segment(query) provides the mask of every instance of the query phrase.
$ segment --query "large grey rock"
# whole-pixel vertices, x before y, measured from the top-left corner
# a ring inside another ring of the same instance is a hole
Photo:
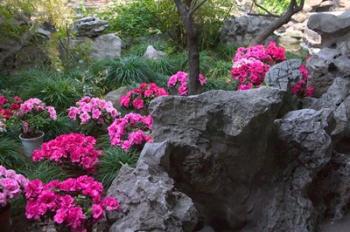
[[[329,46],[335,43],[340,40],[347,40],[350,36],[349,30],[350,28],[350,12],[345,11],[343,12],[337,12],[317,13],[311,15],[307,24],[307,27],[321,35],[322,41],[322,46]]]
[[[92,58],[97,60],[110,59],[119,58],[121,55],[122,45],[122,41],[118,36],[113,33],[109,33],[111,34],[106,34],[98,36],[93,41],[91,54]]]
[[[323,108],[329,108],[333,110],[335,110],[345,99],[350,93],[350,79],[347,79],[339,77],[333,81],[332,85],[328,88],[327,92],[322,95],[319,99],[312,104],[311,108],[318,110],[319,110]]]
[[[299,59],[292,59],[277,64],[271,67],[267,74],[266,73],[265,81],[267,85],[271,87],[278,88],[285,91],[290,90],[291,87],[299,81],[302,77],[300,72],[299,69],[302,63],[303,62]]]
[[[243,15],[238,17],[231,17],[224,21],[224,24],[221,30],[221,42],[227,43],[234,44],[238,46],[248,46],[252,39],[256,37],[260,32],[268,27],[274,20],[274,19],[270,17],[254,16]]]
[[[168,157],[168,148],[165,143],[158,144],[146,144],[140,156],[139,160],[135,169],[130,168],[126,166],[122,167],[117,177],[113,182],[107,194],[116,197],[121,201],[121,212],[109,214],[109,220],[114,222],[109,232],[119,232],[123,231],[128,232],[144,231],[165,232],[192,232],[197,223],[198,217],[197,211],[192,201],[189,197],[175,189],[174,182],[161,167],[160,163],[166,161]]]
[[[273,139],[274,118],[276,118],[283,106],[284,93],[278,89],[266,88],[261,88],[253,90],[236,92],[212,91],[196,96],[186,97],[175,96],[158,98],[151,103],[150,111],[154,119],[153,133],[155,142],[166,141],[169,152],[169,158],[162,163],[162,167],[173,177],[179,189],[189,195],[195,202],[206,224],[210,224],[216,231],[244,231],[244,227],[249,231],[261,231],[261,224],[255,225],[265,210],[263,206],[270,196],[271,176],[280,171],[272,167],[276,157],[268,152],[270,148],[270,143]]]
[[[78,20],[74,22],[74,29],[77,33],[78,36],[85,37],[83,36],[90,37],[95,37],[102,34],[107,28],[108,26],[108,22],[95,17],[89,16],[90,17],[85,17]]]
[[[307,62],[307,66],[310,72],[310,84],[315,87],[315,96],[319,97],[324,94],[333,82],[336,77],[345,77],[350,75],[350,60],[345,50],[343,55],[342,49],[332,48],[323,48],[318,53],[313,55]]]
[[[297,157],[299,164],[291,162],[285,170],[284,175],[284,181],[276,185],[274,196],[271,201],[266,207],[268,217],[267,220],[267,229],[261,231],[297,231],[303,232],[316,231],[318,213],[312,201],[307,194],[309,186],[315,177],[324,166],[328,163],[331,158],[332,147],[331,138],[327,132],[329,129],[332,116],[330,111],[318,111],[307,109],[292,111],[276,122],[278,126],[278,135],[281,142],[279,152],[285,156],[285,162],[287,162],[287,157]]]
[[[149,45],[146,50],[143,56],[148,59],[157,60],[161,59],[162,58],[167,54],[161,51],[156,50],[152,45]]]

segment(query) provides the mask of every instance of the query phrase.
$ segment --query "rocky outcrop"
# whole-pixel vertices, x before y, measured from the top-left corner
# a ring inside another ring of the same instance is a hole
[[[349,212],[350,197],[348,167],[348,161],[350,134],[350,80],[337,77],[326,93],[319,99],[312,99],[308,109],[292,110],[289,93],[277,88],[262,88],[239,92],[213,91],[189,97],[171,96],[156,98],[151,104],[149,110],[154,120],[153,131],[154,143],[146,145],[135,169],[124,168],[115,180],[109,192],[125,202],[122,214],[110,217],[114,223],[112,231],[136,231],[145,228],[161,228],[159,231],[198,231],[243,231],[256,232],[293,231],[303,232],[319,231],[321,224],[341,218]],[[161,200],[168,194],[180,194],[180,198],[168,197],[175,200],[163,206]],[[197,210],[199,215],[191,217],[185,222],[181,217]],[[175,205],[181,205],[182,216],[173,215]],[[151,215],[147,220],[140,215]]]
[[[321,38],[321,49],[317,52],[307,61],[307,65],[310,71],[311,78],[310,82],[316,89],[316,96],[319,97],[325,93],[336,77],[350,77],[350,60],[349,56],[350,52],[350,35],[349,31],[350,27],[350,12],[339,12],[337,13],[320,13],[312,15],[308,23],[308,27],[318,33]]]
[[[268,86],[278,88],[286,91],[290,91],[290,88],[295,85],[298,81],[302,79],[302,77],[299,69],[302,63],[303,62],[299,59],[292,59],[277,64],[271,67],[267,73],[265,79],[265,81]]]
[[[90,37],[92,38],[100,35],[106,30],[108,26],[108,22],[95,17],[89,16],[90,17],[85,17],[78,20],[74,22],[74,30],[76,31],[77,35],[77,36],[84,37]]]
[[[349,28],[350,30],[350,12],[344,12],[335,12],[319,13],[311,15],[307,24],[308,28],[318,33],[321,37],[321,46],[326,47],[330,46],[335,43],[340,39],[343,40],[344,37],[350,38]]]
[[[119,58],[121,55],[122,45],[122,41],[118,36],[113,33],[109,33],[111,34],[107,34],[101,35],[93,39],[92,46],[91,57],[95,60],[112,59]]]
[[[109,214],[109,219],[115,221],[109,231],[112,232],[119,232],[123,231],[128,232],[145,231],[164,232],[162,231],[171,232],[194,231],[195,226],[197,225],[198,215],[191,198],[180,192],[175,189],[174,182],[159,164],[168,158],[168,146],[164,143],[162,144],[149,144],[145,146],[135,169],[124,166],[120,171],[118,178],[115,179],[108,191],[108,195],[116,197],[121,201],[121,212]]]
[[[234,44],[238,46],[248,46],[252,39],[256,37],[259,33],[272,23],[274,19],[270,17],[254,16],[242,15],[244,16],[232,17],[225,21],[223,26],[221,30],[221,42],[227,43]]]

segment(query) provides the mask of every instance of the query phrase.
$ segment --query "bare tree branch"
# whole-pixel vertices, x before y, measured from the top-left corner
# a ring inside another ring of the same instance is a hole
[[[253,0],[253,4],[262,10],[268,14],[266,15],[270,15],[275,17],[279,17],[281,16],[272,13],[264,7],[258,3],[257,4],[257,0]]]
[[[198,1],[193,1],[196,3],[192,5],[191,6],[189,13],[190,15],[194,15],[192,14],[194,13],[208,0],[203,0],[198,3]]]
[[[251,41],[250,45],[254,45],[259,44],[261,43],[271,35],[274,31],[290,21],[293,15],[297,13],[303,9],[305,0],[301,0],[299,5],[296,0],[291,0],[287,10],[283,13],[279,19],[272,23],[254,39]]]
[[[269,17],[278,18],[281,16],[275,15],[264,14],[252,13],[248,13],[248,15],[252,16],[256,16]]]

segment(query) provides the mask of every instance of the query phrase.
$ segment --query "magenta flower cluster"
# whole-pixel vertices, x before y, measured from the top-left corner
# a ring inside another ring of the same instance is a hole
[[[182,71],[178,71],[177,73],[169,77],[167,84],[168,87],[171,88],[177,87],[177,91],[180,96],[184,96],[188,95],[188,88],[187,84],[188,80],[188,73]],[[203,74],[199,74],[198,80],[201,86],[203,86],[207,83],[207,79]]]
[[[314,87],[310,85],[308,85],[309,72],[304,64],[302,64],[299,69],[300,73],[302,78],[293,86],[292,85],[291,92],[295,95],[296,95],[300,97],[308,97],[313,96],[314,92]]]
[[[17,198],[27,185],[28,181],[23,175],[19,174],[17,174],[14,170],[8,169],[0,165],[0,208],[6,206],[10,201],[11,200]]]
[[[135,113],[128,113],[124,117],[116,119],[108,128],[108,132],[110,139],[111,144],[114,146],[118,146],[127,151],[133,146],[143,147],[144,143],[152,141],[152,137],[149,134],[150,130],[152,126],[152,116],[143,116],[139,114]]]
[[[82,134],[76,133],[71,133],[58,136],[58,137],[43,144],[41,148],[34,151],[32,157],[33,161],[41,161],[45,159],[59,163],[71,163],[81,167],[87,171],[92,172],[95,168],[100,156],[102,155],[102,151],[96,149],[96,139],[91,136],[86,136]]]
[[[57,114],[55,108],[51,106],[46,106],[46,104],[39,99],[37,98],[30,98],[22,103],[20,106],[19,114],[22,116],[23,116],[30,113],[36,113],[46,111],[48,112],[49,116],[52,120],[56,120],[57,118]]]
[[[240,90],[245,90],[250,89],[254,87],[258,87],[264,82],[265,76],[271,65],[273,65],[286,59],[285,50],[283,47],[278,47],[276,43],[272,41],[266,47],[263,45],[257,45],[252,47],[244,48],[238,48],[237,52],[233,59],[233,66],[231,70],[231,74],[233,79],[238,81],[238,86],[236,87]]]
[[[52,216],[55,223],[66,226],[73,232],[81,232],[86,231],[87,226],[89,220],[96,222],[104,217],[106,211],[113,211],[119,209],[119,202],[114,197],[103,197],[103,188],[102,184],[91,177],[85,175],[77,178],[70,178],[63,181],[53,180],[46,184],[37,179],[29,182],[25,189],[26,206],[25,210],[26,218],[28,219],[39,220],[45,216]]]
[[[108,101],[98,98],[93,98],[86,96],[77,102],[75,107],[70,107],[68,110],[68,116],[71,120],[75,120],[80,119],[80,124],[87,124],[92,120],[100,124],[109,123],[107,122],[111,121],[118,116],[119,116],[119,112],[114,108],[112,102]]]
[[[139,110],[140,110],[148,106],[149,103],[155,98],[161,96],[167,96],[168,94],[166,90],[165,89],[158,86],[154,83],[141,83],[138,88],[135,88],[129,91],[126,95],[121,97],[120,102],[121,105],[126,108],[133,108]]]

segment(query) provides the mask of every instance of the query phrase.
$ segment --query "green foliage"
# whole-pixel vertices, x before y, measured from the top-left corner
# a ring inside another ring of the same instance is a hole
[[[26,162],[28,163],[24,166],[17,169],[20,173],[24,174],[27,178],[32,179],[39,179],[46,183],[52,180],[57,179],[62,180],[68,177],[66,173],[58,166],[54,164],[49,161],[42,161],[38,163]]]
[[[12,139],[2,136],[0,136],[0,165],[2,165],[8,168],[13,169],[14,169],[19,166],[24,164],[25,162],[23,155],[19,153],[19,146],[20,148],[19,142]]]
[[[106,82],[109,88],[113,89],[117,88],[121,86],[130,85],[136,83],[147,82],[151,81],[155,78],[156,74],[149,67],[146,63],[144,59],[139,57],[127,57],[115,60],[109,62]]]
[[[122,150],[118,148],[109,148],[105,150],[103,155],[100,161],[99,167],[97,171],[97,179],[102,182],[106,189],[107,188],[108,188],[117,175],[120,168],[124,165],[128,165],[133,166],[136,162],[138,158],[135,154],[130,153],[126,153]]]
[[[36,97],[44,101],[47,105],[51,105],[60,110],[64,110],[75,103],[83,94],[83,86],[74,78],[72,78],[70,73],[63,73],[55,71],[49,70],[30,70],[19,74],[13,78],[13,81],[20,81],[22,85],[16,87],[17,93],[25,99]]]
[[[110,25],[110,30],[119,32],[122,36],[129,37],[135,37],[142,36],[154,33],[158,22],[157,16],[153,10],[155,6],[156,2],[153,0],[140,0],[138,1],[134,1],[128,4],[117,4],[105,12],[100,13],[99,16],[104,19],[109,21]]]
[[[291,1],[291,0],[261,0],[259,1],[261,5],[272,13],[279,14],[281,14],[286,11]],[[262,13],[267,13],[265,12],[264,12],[260,9],[258,10]],[[298,4],[300,4],[300,0],[297,0]]]

